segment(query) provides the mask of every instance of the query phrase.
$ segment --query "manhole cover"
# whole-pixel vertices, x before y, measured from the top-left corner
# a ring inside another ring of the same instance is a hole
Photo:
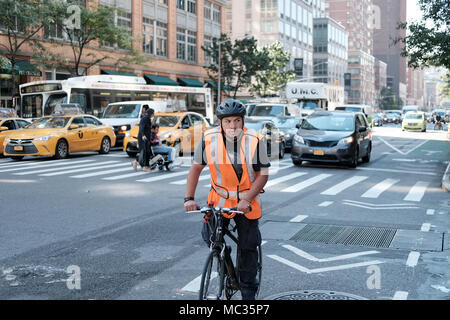
[[[303,291],[286,292],[280,294],[269,296],[263,300],[368,300],[366,298],[346,293],[332,291],[314,290],[305,290]]]

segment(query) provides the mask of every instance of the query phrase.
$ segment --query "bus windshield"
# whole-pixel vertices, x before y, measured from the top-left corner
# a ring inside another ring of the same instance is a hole
[[[300,104],[300,108],[302,108],[306,110],[313,110],[318,108],[318,101],[311,101],[305,100],[307,101],[301,101]]]
[[[46,102],[44,110],[44,116],[51,115],[54,113],[55,106],[58,104],[65,103],[67,103],[67,94],[65,93],[59,93],[57,94],[53,94],[49,96]]]
[[[64,128],[68,122],[70,118],[71,117],[50,117],[46,118],[42,118],[35,121],[26,127],[28,129],[41,129]]]
[[[138,118],[140,109],[140,104],[117,104],[113,105],[109,105],[105,110],[103,114],[103,118]]]

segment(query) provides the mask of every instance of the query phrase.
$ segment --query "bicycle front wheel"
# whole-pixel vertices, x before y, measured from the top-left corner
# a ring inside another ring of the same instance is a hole
[[[201,278],[199,297],[200,300],[220,300],[223,298],[224,286],[225,270],[224,261],[220,257],[220,253],[214,249],[210,253],[206,261],[203,272]]]

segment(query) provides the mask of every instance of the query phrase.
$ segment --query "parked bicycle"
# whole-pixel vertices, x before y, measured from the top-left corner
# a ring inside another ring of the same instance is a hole
[[[232,219],[237,214],[244,214],[244,212],[235,210],[237,208],[215,208],[205,207],[195,211],[190,211],[187,213],[203,213],[211,232],[211,237],[210,252],[207,259],[202,273],[199,296],[199,300],[222,300],[225,298],[229,300],[240,290],[239,281],[239,267],[237,263],[239,260],[239,248],[236,254],[236,268],[231,257],[232,248],[225,241],[225,234],[238,245],[238,240],[233,233],[236,231],[236,226],[229,225],[224,225],[224,218]],[[258,258],[257,274],[258,288],[256,295],[258,297],[261,282],[262,270],[262,253],[261,246],[257,246]]]

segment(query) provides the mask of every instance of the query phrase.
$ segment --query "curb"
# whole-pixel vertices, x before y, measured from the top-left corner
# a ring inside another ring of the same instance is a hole
[[[442,189],[445,191],[450,193],[450,163],[449,163],[445,172],[442,178]]]

